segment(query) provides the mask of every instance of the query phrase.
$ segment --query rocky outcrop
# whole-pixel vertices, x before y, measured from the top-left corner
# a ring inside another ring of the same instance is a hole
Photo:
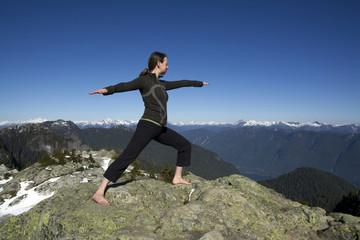
[[[66,164],[63,171],[54,168],[42,170],[40,166],[29,167],[28,173],[21,172],[3,186],[4,190],[16,181],[18,185],[34,176],[33,183],[27,187],[43,194],[54,192],[52,196],[41,202],[28,211],[16,216],[7,215],[0,218],[0,238],[7,239],[190,239],[300,239],[357,239],[360,235],[360,218],[350,216],[342,214],[334,214],[327,216],[325,210],[318,208],[311,208],[289,200],[270,189],[264,187],[251,180],[240,175],[233,175],[209,181],[189,173],[185,178],[194,184],[189,186],[169,184],[159,180],[141,176],[135,181],[130,181],[127,173],[117,183],[110,185],[105,197],[111,202],[111,206],[103,206],[95,203],[91,198],[102,178],[103,168],[93,168],[70,173],[74,168]],[[95,155],[94,159],[101,165],[103,160],[110,160],[104,151]],[[41,180],[35,180],[35,172]]]

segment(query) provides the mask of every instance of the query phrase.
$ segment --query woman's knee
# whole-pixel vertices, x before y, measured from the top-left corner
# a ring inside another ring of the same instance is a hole
[[[182,142],[180,146],[179,151],[184,152],[189,152],[187,151],[191,152],[191,143],[187,140],[186,140]]]

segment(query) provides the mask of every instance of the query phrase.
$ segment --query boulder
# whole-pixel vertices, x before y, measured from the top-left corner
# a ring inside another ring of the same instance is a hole
[[[4,174],[4,173],[9,171],[11,169],[9,169],[3,164],[1,164],[0,167],[0,174]]]

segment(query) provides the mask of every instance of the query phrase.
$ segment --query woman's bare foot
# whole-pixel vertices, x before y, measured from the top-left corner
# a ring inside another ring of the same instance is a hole
[[[189,182],[188,182],[182,178],[175,178],[172,180],[172,184],[176,185],[179,184],[190,185],[193,183]]]
[[[190,185],[193,183],[188,182],[182,178],[182,173],[183,167],[177,166],[176,167],[174,177],[172,181],[172,184],[176,185],[177,184],[181,184]]]
[[[96,192],[93,196],[92,199],[97,203],[103,205],[110,205],[110,204],[105,198],[103,195]]]
[[[110,181],[104,177],[98,189],[95,193],[92,198],[96,203],[103,205],[110,205],[110,203],[105,199],[104,194],[105,196],[105,191],[106,187],[109,183]]]

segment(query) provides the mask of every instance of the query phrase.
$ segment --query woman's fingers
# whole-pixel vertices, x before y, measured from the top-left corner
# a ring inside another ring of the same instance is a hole
[[[89,93],[90,95],[95,94],[100,94],[107,93],[107,89],[100,89]]]

